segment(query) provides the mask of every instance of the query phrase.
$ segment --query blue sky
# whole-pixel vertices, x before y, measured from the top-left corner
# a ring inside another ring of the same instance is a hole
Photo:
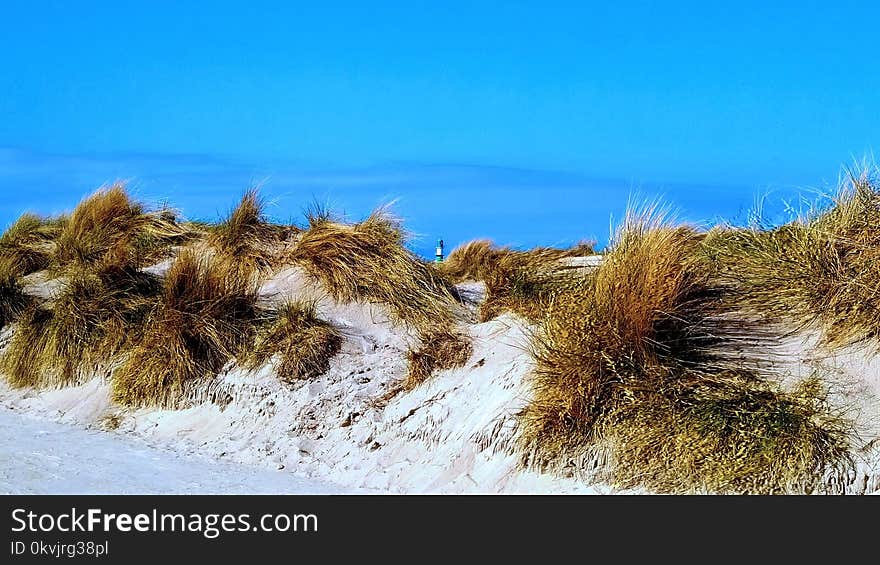
[[[88,191],[115,178],[130,178],[136,193],[150,200],[165,199],[191,217],[211,219],[226,211],[249,184],[261,182],[277,219],[293,218],[315,198],[357,217],[393,198],[421,250],[441,236],[452,244],[478,236],[513,245],[568,244],[585,237],[606,240],[611,216],[619,217],[632,193],[662,195],[692,221],[742,216],[761,193],[790,198],[795,189],[823,188],[836,180],[840,167],[873,152],[880,129],[880,76],[875,29],[880,9],[868,2],[736,2],[722,7],[704,2],[222,2],[9,2],[0,25],[0,222],[5,225],[25,209],[49,213],[71,208]]]

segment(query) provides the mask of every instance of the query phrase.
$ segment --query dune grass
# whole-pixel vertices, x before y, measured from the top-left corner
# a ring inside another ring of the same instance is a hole
[[[258,331],[254,346],[243,355],[243,365],[252,370],[260,368],[277,355],[275,372],[282,381],[289,382],[317,377],[328,370],[330,361],[340,350],[343,339],[338,330],[331,324],[318,318],[315,304],[295,301],[285,303],[269,314],[268,319]]]
[[[167,210],[151,211],[130,198],[122,184],[102,189],[85,199],[69,218],[50,220],[25,214],[0,239],[0,327],[17,322],[0,362],[0,368],[13,386],[65,386],[104,370],[111,374],[114,400],[129,406],[178,407],[188,387],[215,377],[233,359],[254,370],[275,359],[274,369],[283,382],[313,378],[326,372],[343,339],[335,327],[317,317],[314,305],[291,301],[268,313],[258,305],[258,280],[283,260],[291,260],[320,282],[335,300],[385,304],[394,321],[413,331],[419,342],[407,353],[408,375],[396,391],[414,388],[439,371],[465,366],[474,348],[459,324],[466,318],[453,282],[483,280],[488,293],[479,313],[482,322],[509,310],[533,322],[533,397],[518,417],[524,465],[560,472],[582,472],[592,461],[604,460],[597,473],[617,486],[675,493],[700,491],[742,493],[810,492],[822,488],[823,477],[850,472],[850,422],[830,407],[822,379],[817,376],[783,391],[753,360],[775,339],[776,324],[820,328],[827,348],[878,340],[880,322],[880,196],[869,174],[851,175],[831,208],[777,228],[718,228],[705,233],[671,223],[655,209],[629,213],[600,264],[594,271],[561,268],[562,259],[594,253],[589,243],[568,249],[538,248],[521,252],[476,240],[457,249],[439,266],[425,262],[407,249],[401,222],[381,209],[356,224],[343,223],[318,210],[285,258],[278,255],[293,229],[269,223],[257,192],[249,190],[226,220],[215,226],[183,225]],[[23,293],[21,277],[47,268],[63,282],[57,294],[44,303]],[[184,247],[163,279],[141,270],[197,236],[208,245]]]
[[[281,226],[270,223],[264,213],[265,205],[255,188],[246,192],[239,203],[224,221],[210,229],[208,241],[224,260],[228,262],[230,267],[240,270],[243,275],[253,274],[258,275],[270,272],[276,262],[279,244],[289,233],[297,229],[292,226]]]
[[[864,342],[876,344],[880,333],[880,197],[876,181],[867,170],[849,172],[830,208],[811,213],[788,224],[773,228],[721,229],[710,233],[704,245],[719,276],[738,289],[740,304],[769,323],[786,323],[791,329],[818,328],[821,332],[823,346],[833,348]]]
[[[690,228],[672,225],[654,210],[629,213],[598,269],[552,295],[542,327],[534,335],[532,348],[536,363],[533,379],[534,397],[520,415],[522,447],[526,465],[573,473],[572,462],[609,459],[605,477],[618,486],[647,488],[658,492],[800,492],[814,489],[825,472],[841,472],[848,467],[848,422],[824,407],[822,390],[816,386],[789,393],[777,389],[755,369],[729,366],[721,352],[731,348],[761,348],[761,337],[748,323],[732,316],[725,295],[729,290],[711,277],[699,247],[703,237]]]
[[[150,211],[130,197],[123,184],[118,183],[97,191],[83,200],[70,216],[61,229],[51,260],[51,267],[57,272],[73,269],[103,268],[107,266],[128,267],[143,267],[167,257],[172,246],[181,244],[188,236],[183,226],[177,222],[173,213],[169,210]]]
[[[0,329],[17,319],[34,300],[25,294],[21,278],[25,276],[43,269],[48,266],[53,245],[64,219],[47,219],[31,214],[24,214],[6,230],[0,238]]]
[[[160,286],[157,277],[131,269],[112,269],[97,271],[81,269],[68,274],[64,285],[51,304],[29,304],[27,314],[23,315],[2,360],[3,368],[13,386],[59,386],[75,384],[95,373],[99,366],[108,364],[113,358],[139,339],[145,319],[157,297]]]
[[[130,198],[123,185],[118,184],[97,191],[82,201],[68,218],[49,222],[27,217],[17,223],[15,240],[27,243],[26,249],[37,248],[42,255],[30,262],[30,269],[48,268],[61,284],[60,289],[48,304],[31,304],[33,310],[23,317],[4,356],[3,364],[10,382],[17,386],[59,386],[76,383],[113,359],[139,338],[146,316],[158,298],[159,280],[139,269],[168,254],[172,245],[186,238],[186,233],[167,210],[152,212]],[[34,346],[30,344],[37,332],[42,332]]]
[[[438,265],[439,270],[452,280],[461,282],[468,280],[483,281],[486,285],[486,295],[479,312],[481,322],[486,322],[507,311],[512,311],[531,321],[538,321],[543,315],[553,292],[563,284],[568,274],[562,271],[560,262],[563,258],[591,255],[595,252],[592,243],[584,242],[567,249],[540,247],[523,251],[502,247],[495,247],[489,240],[475,240],[462,245],[451,252],[448,258]]]
[[[134,345],[124,361],[113,373],[113,396],[116,401],[131,406],[174,406],[181,401],[187,384],[215,377],[226,364],[252,342],[255,334],[255,322],[262,315],[257,305],[258,290],[253,280],[229,269],[226,263],[215,256],[200,254],[187,247],[178,255],[164,279],[158,301],[145,322],[142,339]]]
[[[409,390],[428,380],[436,371],[453,369],[463,367],[470,358],[473,352],[472,342],[463,334],[454,330],[442,329],[427,332],[421,336],[422,342],[420,348],[408,351],[408,358],[409,368],[407,378],[403,384],[403,388]]]
[[[405,247],[405,234],[399,221],[380,208],[362,222],[351,225],[331,220],[328,215],[319,212],[310,215],[308,229],[301,234],[290,258],[320,281],[334,299],[341,302],[371,302],[385,304],[395,320],[418,333],[421,344],[420,349],[410,353],[410,368],[405,387],[411,387],[425,380],[425,370],[450,368],[456,364],[445,357],[435,359],[424,351],[432,339],[442,335],[443,348],[454,343],[464,351],[471,347],[468,339],[455,329],[456,323],[464,317],[456,287],[439,272]]]
[[[43,218],[33,214],[25,213],[0,237],[0,257],[16,267],[18,276],[24,276],[39,271],[48,267],[54,245],[66,222],[66,218]]]
[[[393,217],[383,209],[379,209],[362,222],[350,225],[334,221],[322,213],[309,217],[309,228],[303,232],[291,256],[292,261],[302,266],[310,275],[319,280],[334,299],[341,302],[372,302],[385,304],[397,321],[417,329],[451,325],[460,312],[457,291],[452,284],[404,246],[405,236],[399,220]]]
[[[20,280],[21,267],[14,258],[0,255],[0,331],[8,324],[17,320],[32,301],[24,292]]]

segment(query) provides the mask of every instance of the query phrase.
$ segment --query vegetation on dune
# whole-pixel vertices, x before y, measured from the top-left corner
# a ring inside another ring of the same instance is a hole
[[[113,390],[115,401],[134,406],[173,406],[181,399],[186,383],[216,376],[226,363],[241,352],[253,340],[256,330],[255,323],[261,315],[257,305],[258,289],[252,278],[242,276],[217,257],[197,253],[191,249],[183,249],[165,277],[158,301],[145,323],[142,338],[133,347],[122,365],[113,371]]]
[[[480,308],[480,322],[488,321],[507,311],[512,311],[532,321],[537,321],[542,317],[553,292],[569,277],[562,267],[561,259],[595,254],[592,243],[585,242],[567,249],[540,247],[524,251],[496,247],[488,240],[476,240],[465,244],[452,251],[447,259],[439,265],[439,269],[451,279],[456,281],[475,280],[483,281],[486,285],[486,297]]]
[[[131,269],[109,269],[101,271],[79,270],[68,274],[65,284],[50,305],[31,302],[27,315],[23,316],[3,357],[3,368],[14,386],[56,386],[75,383],[95,372],[98,365],[106,364],[139,339],[144,321],[158,295],[159,280],[154,276]]]
[[[766,383],[756,382],[751,374],[718,374],[699,376],[696,383],[646,396],[633,403],[621,405],[611,415],[611,425],[620,425],[624,429],[612,437],[614,467],[612,477],[615,483],[626,488],[647,487],[658,492],[703,492],[767,494],[810,493],[822,490],[824,477],[833,477],[833,483],[849,475],[854,465],[849,452],[850,422],[828,407],[825,388],[819,378],[809,379],[790,392],[781,392]]]
[[[408,352],[409,371],[406,380],[403,385],[404,389],[411,389],[428,380],[435,371],[459,368],[465,365],[473,352],[473,347],[469,339],[465,335],[453,330],[442,329],[423,333],[421,346],[417,349]]]
[[[264,212],[264,204],[254,188],[245,193],[237,207],[231,212],[226,220],[210,229],[208,241],[229,264],[231,268],[239,269],[243,274],[254,273],[258,274],[271,271],[276,258],[279,243],[295,228],[291,226],[280,226],[270,223],[266,218]]]
[[[0,359],[0,366],[8,383],[13,387],[44,386],[56,383],[51,375],[55,368],[49,364],[49,357],[46,353],[53,350],[51,330],[51,325],[54,317],[51,309],[37,305],[31,305],[19,317],[15,333],[10,341],[6,346]]]
[[[456,282],[472,281],[485,281],[499,269],[517,264],[542,268],[555,267],[563,258],[595,255],[594,243],[585,241],[566,249],[546,247],[539,247],[522,251],[506,247],[498,247],[488,240],[472,240],[454,249],[438,267],[447,277]]]
[[[789,394],[776,389],[756,371],[728,365],[722,353],[735,342],[737,349],[760,348],[762,338],[747,322],[730,315],[727,288],[712,279],[700,251],[701,235],[688,228],[668,225],[657,212],[630,213],[597,270],[553,294],[543,326],[536,332],[532,346],[536,364],[533,381],[534,398],[520,415],[525,463],[539,467],[568,471],[572,461],[608,456],[611,463],[606,477],[619,486],[643,487],[662,492],[801,492],[814,488],[824,473],[844,471],[851,463],[847,455],[847,421],[827,409],[820,386],[810,386]]]
[[[60,232],[51,260],[53,271],[63,272],[69,269],[95,268],[99,269],[110,266],[143,267],[168,256],[172,246],[181,244],[188,236],[186,229],[176,221],[174,214],[169,210],[149,211],[141,204],[131,199],[122,184],[115,184],[109,187],[100,189],[82,201],[64,224]]]
[[[418,386],[438,371],[464,367],[474,348],[461,323],[467,318],[454,282],[485,281],[487,295],[478,315],[483,322],[509,310],[532,322],[533,397],[518,416],[524,465],[560,472],[579,474],[601,459],[592,472],[618,486],[668,492],[778,493],[816,491],[826,479],[851,472],[850,422],[831,408],[820,374],[786,390],[762,371],[762,352],[778,339],[779,327],[819,328],[827,348],[865,342],[877,344],[880,332],[880,195],[870,174],[851,174],[831,207],[779,227],[717,228],[704,232],[671,223],[656,208],[628,213],[597,268],[566,268],[565,258],[594,254],[592,245],[518,251],[478,239],[457,248],[439,265],[426,262],[407,249],[401,223],[381,208],[359,223],[343,223],[320,211],[310,214],[307,230],[268,222],[259,195],[252,189],[220,225],[181,224],[169,210],[151,211],[131,199],[122,184],[105,187],[83,200],[69,218],[47,219],[25,214],[0,237],[0,328],[16,323],[0,359],[0,368],[13,386],[65,386],[102,371],[111,375],[114,399],[124,405],[173,407],[183,400],[188,387],[215,377],[233,358],[253,371],[271,361],[280,380],[312,379],[326,372],[343,342],[337,327],[319,318],[314,304],[291,301],[268,311],[259,305],[259,279],[286,260],[302,267],[337,301],[379,303],[419,340],[407,354],[408,376],[390,395]],[[22,277],[46,269],[59,280],[58,290],[48,300],[26,294]],[[182,247],[164,278],[142,270]],[[296,245],[284,250],[295,230]]]
[[[142,205],[131,200],[121,184],[100,190],[83,200],[68,218],[49,222],[26,215],[16,223],[9,240],[15,243],[16,249],[29,251],[28,271],[49,267],[60,280],[60,289],[48,304],[39,304],[33,299],[26,300],[31,312],[22,318],[3,359],[4,368],[11,383],[18,386],[56,386],[78,382],[84,375],[93,373],[98,365],[108,363],[138,339],[145,319],[157,299],[160,286],[157,278],[138,269],[169,253],[171,245],[185,239],[186,233],[168,211],[148,212]],[[33,341],[38,332],[41,339]]]
[[[328,370],[330,361],[339,351],[343,340],[341,334],[332,324],[318,318],[314,304],[295,301],[283,304],[276,310],[269,313],[268,319],[259,330],[253,347],[243,355],[244,367],[255,370],[264,365],[277,355],[275,371],[279,378],[286,382],[317,377]]]
[[[25,213],[0,237],[0,257],[9,264],[10,269],[14,267],[18,276],[24,276],[44,269],[49,266],[51,254],[55,243],[67,220],[63,217],[59,218],[42,218],[33,214]]]
[[[0,236],[0,329],[17,319],[33,301],[24,291],[21,277],[31,274],[48,266],[52,248],[64,219],[44,219],[32,214],[24,214]]]
[[[380,209],[361,222],[351,225],[333,221],[324,213],[312,214],[309,219],[309,229],[303,232],[291,256],[292,260],[321,282],[330,294],[338,301],[358,301],[382,303],[388,307],[392,316],[399,322],[418,332],[422,345],[420,351],[410,354],[410,371],[405,386],[410,387],[426,379],[425,370],[452,368],[457,362],[446,357],[435,359],[425,351],[432,346],[432,339],[439,338],[442,348],[455,347],[468,352],[471,343],[463,334],[454,330],[456,322],[463,316],[456,287],[434,268],[416,256],[403,245],[405,236],[399,221]]]
[[[867,172],[849,174],[830,208],[773,229],[724,229],[711,232],[704,245],[719,276],[738,289],[738,304],[769,322],[786,322],[800,328],[814,327],[821,330],[824,345],[832,348],[880,338],[880,197],[875,182]]]
[[[8,324],[16,321],[32,301],[24,292],[19,278],[21,270],[20,265],[12,258],[0,255],[0,331]]]
[[[397,321],[417,329],[451,325],[459,312],[458,294],[453,284],[404,246],[405,235],[399,221],[380,208],[362,222],[350,224],[332,221],[326,214],[312,214],[309,219],[309,228],[303,232],[291,255],[291,260],[300,265],[312,276],[320,281],[333,298],[341,302],[360,301],[386,304]]]

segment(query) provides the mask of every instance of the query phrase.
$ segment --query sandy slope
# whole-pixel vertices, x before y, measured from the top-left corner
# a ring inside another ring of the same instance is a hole
[[[488,323],[466,326],[474,338],[475,352],[465,368],[443,373],[415,391],[400,394],[383,407],[376,401],[406,374],[405,353],[413,336],[390,323],[381,305],[338,304],[327,298],[322,289],[296,269],[288,269],[263,285],[264,300],[275,302],[293,297],[317,299],[321,316],[336,323],[346,337],[342,352],[332,360],[330,371],[315,380],[290,385],[279,382],[270,365],[252,374],[231,366],[216,379],[192,390],[189,408],[181,410],[130,410],[111,404],[105,375],[97,375],[80,386],[48,391],[12,390],[0,384],[0,402],[19,410],[79,426],[100,427],[112,419],[122,433],[180,453],[193,454],[271,469],[283,468],[350,488],[400,492],[601,492],[608,489],[520,470],[513,449],[515,415],[528,396],[525,378],[532,364],[525,351],[526,329],[518,318],[507,315]],[[472,285],[464,290],[478,299],[481,285]]]

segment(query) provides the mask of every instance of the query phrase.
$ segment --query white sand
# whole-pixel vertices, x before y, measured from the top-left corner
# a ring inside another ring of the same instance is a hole
[[[121,434],[85,430],[15,412],[0,406],[0,494],[131,494],[194,493],[203,494],[226,493],[242,494],[277,493],[303,494],[334,493],[345,491],[342,487],[299,477],[294,474],[208,460],[150,446]]]

